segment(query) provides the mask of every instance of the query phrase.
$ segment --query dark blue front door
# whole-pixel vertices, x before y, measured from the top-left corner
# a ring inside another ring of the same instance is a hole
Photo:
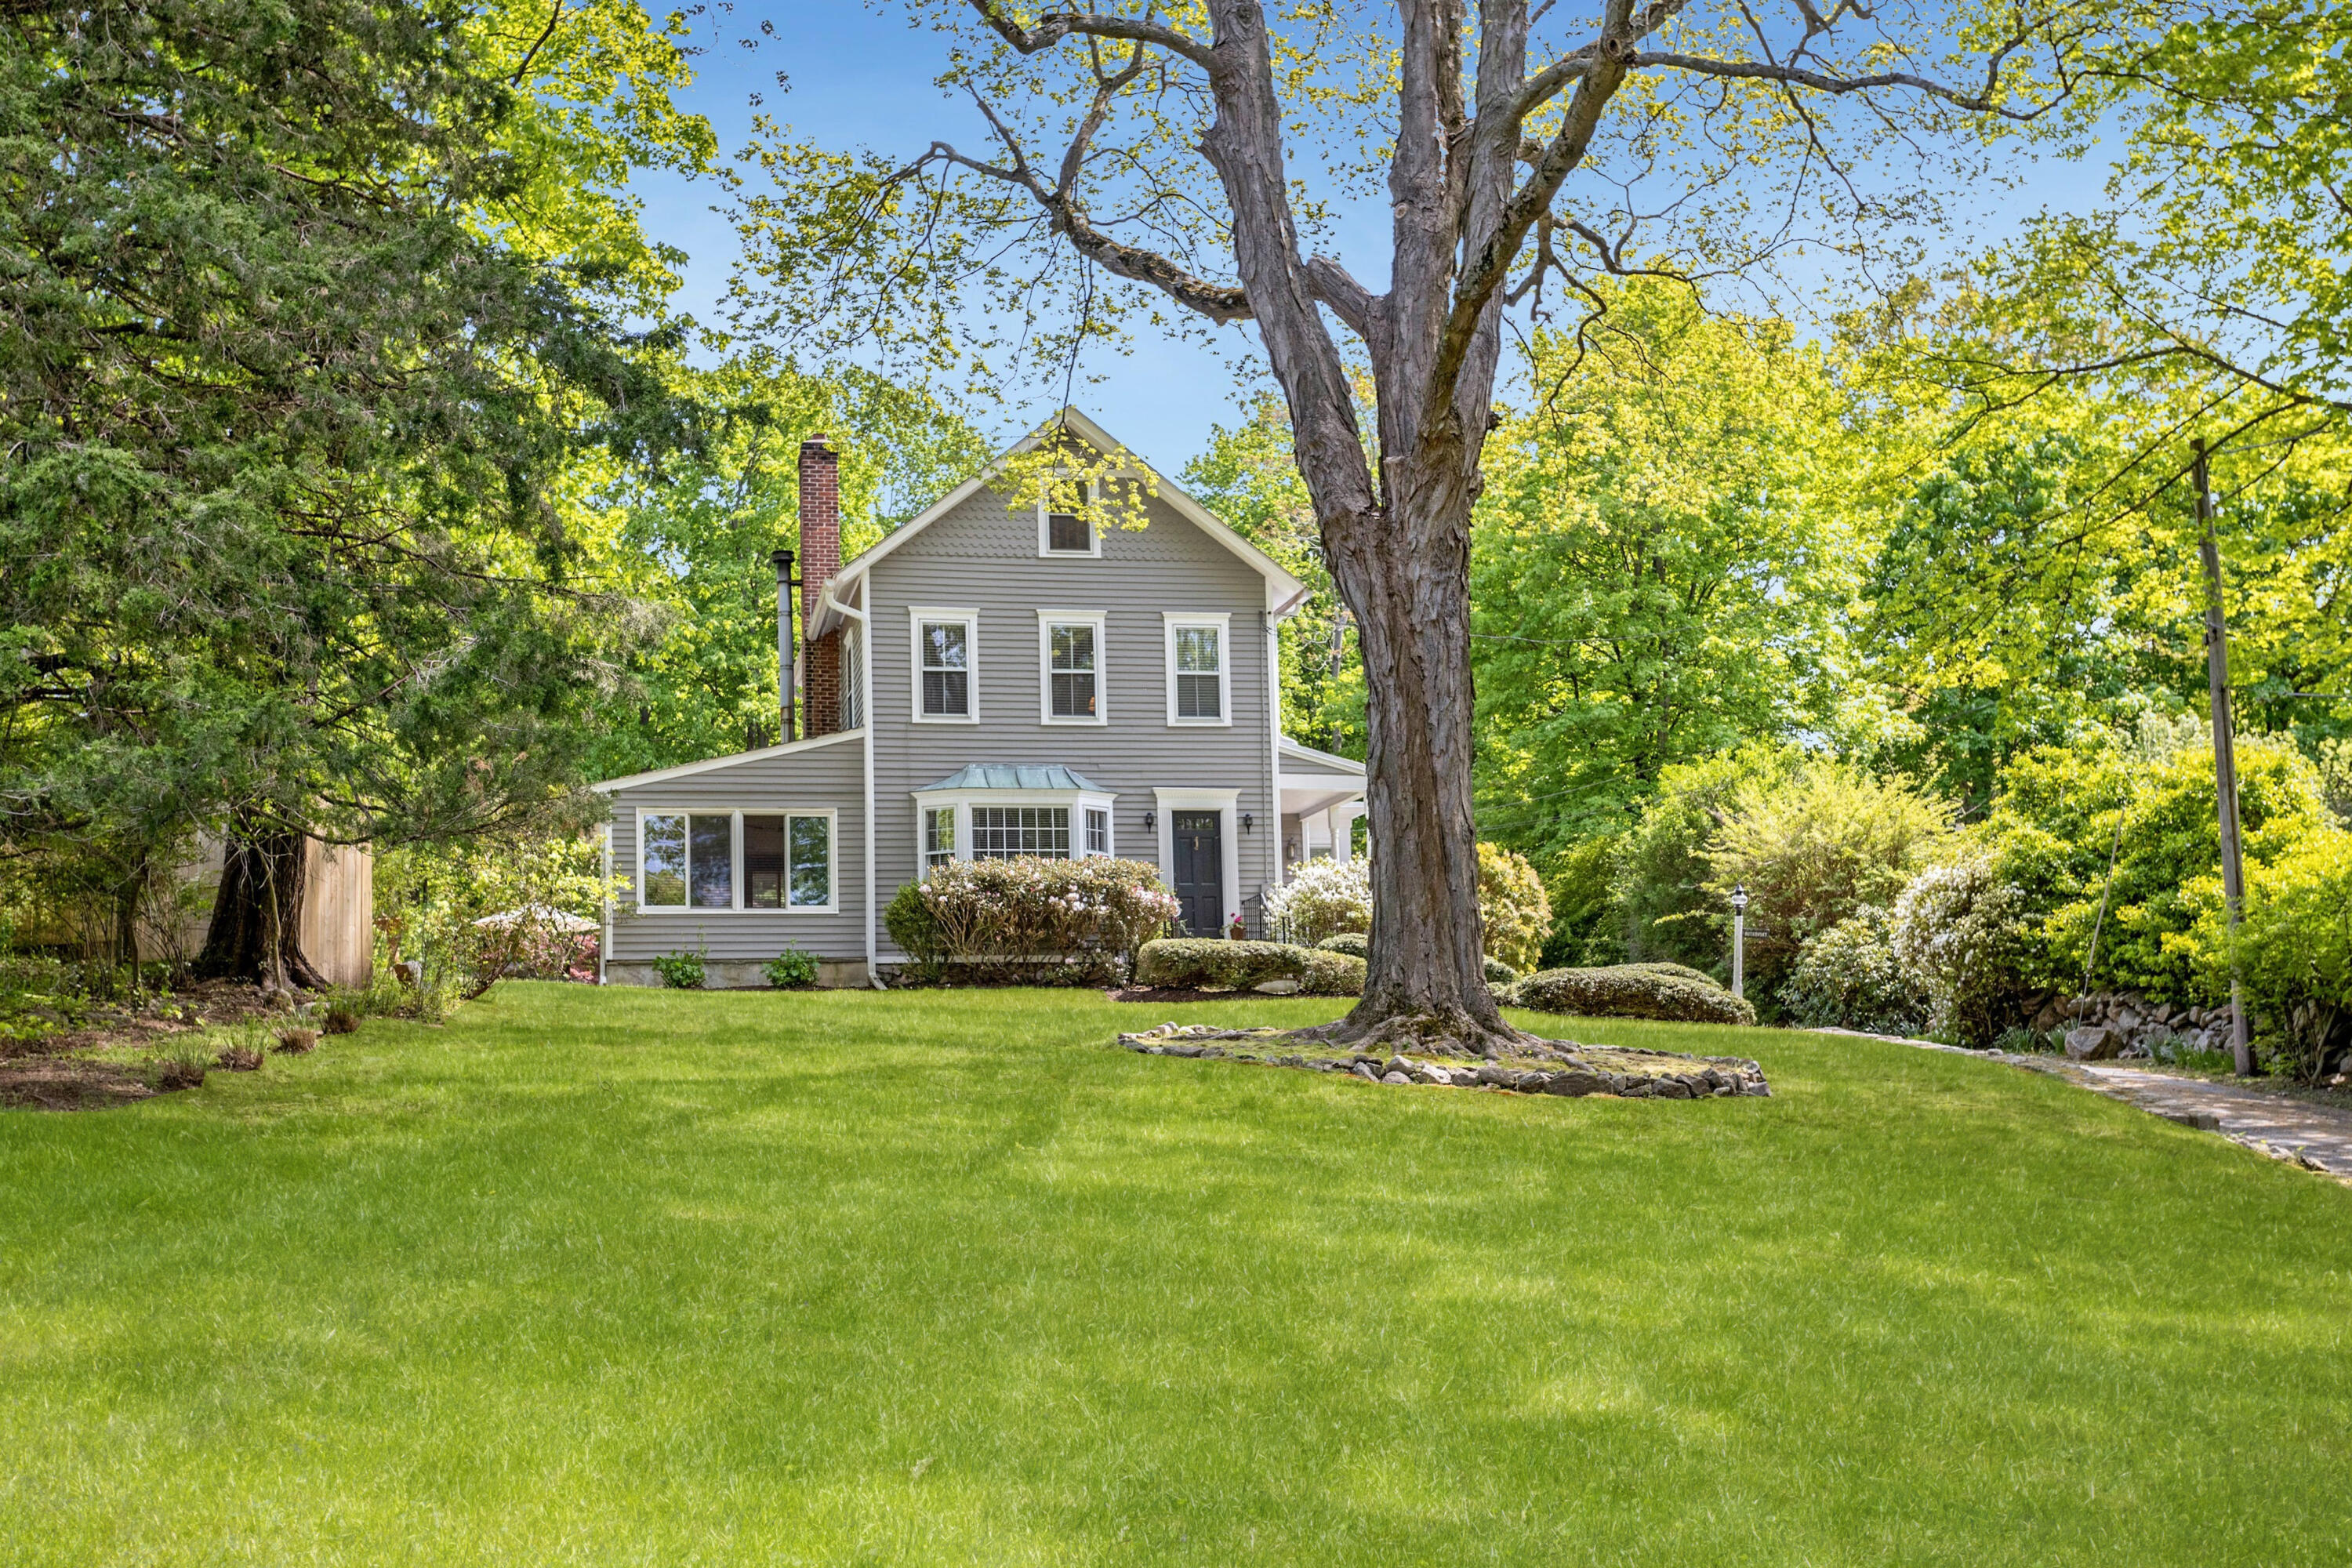
[[[1181,918],[1189,931],[1201,937],[1221,935],[1227,912],[1223,907],[1221,816],[1217,812],[1179,812],[1172,813],[1173,889],[1181,906]]]

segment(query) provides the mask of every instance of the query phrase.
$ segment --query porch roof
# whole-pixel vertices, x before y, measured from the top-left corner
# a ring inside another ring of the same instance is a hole
[[[916,794],[952,791],[988,790],[1054,791],[1111,794],[1071,769],[1059,765],[1026,765],[994,763],[971,763],[941,780],[917,789]]]

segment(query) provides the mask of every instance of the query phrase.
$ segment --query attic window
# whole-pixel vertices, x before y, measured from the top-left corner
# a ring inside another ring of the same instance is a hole
[[[1087,486],[1083,482],[1060,488],[1050,498],[1041,499],[1041,553],[1051,555],[1094,555],[1098,552],[1094,526],[1084,511],[1087,502]]]

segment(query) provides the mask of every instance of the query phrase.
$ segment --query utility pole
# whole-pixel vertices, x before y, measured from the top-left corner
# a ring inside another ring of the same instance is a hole
[[[2252,1066],[2249,1028],[2238,971],[2237,942],[2242,914],[2244,891],[2230,693],[2223,586],[2205,444],[2200,440],[2194,445],[2193,478],[2197,517],[2200,527],[2200,552],[2205,585],[2205,626],[2222,876],[2231,949],[2231,1046],[2235,1072],[2251,1076]]]

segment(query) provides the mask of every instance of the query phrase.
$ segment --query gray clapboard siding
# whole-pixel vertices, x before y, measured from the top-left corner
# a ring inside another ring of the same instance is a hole
[[[1255,814],[1255,831],[1234,834],[1241,894],[1245,900],[1279,878],[1279,814],[1269,794],[1272,745],[1268,707],[1269,621],[1265,577],[1161,500],[1148,500],[1150,523],[1140,530],[1103,529],[1100,558],[1039,558],[1034,509],[1012,509],[1002,493],[982,489],[877,563],[863,591],[873,658],[867,711],[875,740],[877,905],[918,876],[917,811],[910,793],[973,763],[1062,763],[1114,793],[1114,853],[1157,862],[1157,834],[1142,826],[1156,788],[1237,789],[1239,812]],[[977,609],[978,724],[916,723],[910,607]],[[1106,616],[1100,686],[1108,723],[1097,726],[1043,722],[1038,609],[1099,611]],[[1170,726],[1163,613],[1229,613],[1230,727]],[[901,957],[879,931],[877,942],[885,962]]]
[[[836,912],[706,910],[635,914],[625,904],[615,911],[608,963],[642,963],[661,953],[702,949],[712,962],[764,962],[790,945],[831,961],[862,961],[865,955],[863,747],[854,732],[774,754],[754,753],[680,777],[614,788],[611,793],[612,872],[635,889],[638,811],[769,812],[831,809],[836,813],[834,875]]]

